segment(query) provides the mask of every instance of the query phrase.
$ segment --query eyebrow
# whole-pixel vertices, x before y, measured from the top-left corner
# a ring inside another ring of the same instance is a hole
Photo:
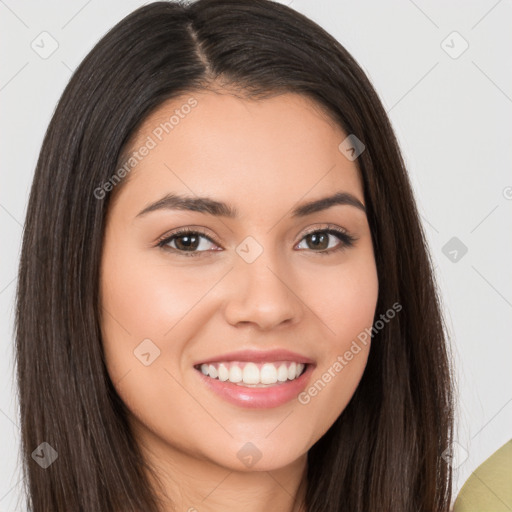
[[[137,214],[136,218],[143,216],[154,211],[170,209],[171,210],[182,210],[193,211],[220,217],[225,217],[231,219],[237,219],[239,214],[236,208],[226,203],[218,201],[208,197],[196,197],[183,196],[175,194],[168,194],[157,201],[150,204]],[[332,195],[302,204],[293,209],[291,214],[292,218],[301,218],[327,209],[336,205],[345,205],[352,206],[361,210],[366,213],[366,207],[353,195],[346,192],[338,192]]]

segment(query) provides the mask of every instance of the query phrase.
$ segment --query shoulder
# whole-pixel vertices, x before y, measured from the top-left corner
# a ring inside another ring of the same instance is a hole
[[[472,473],[463,486],[454,504],[453,512],[499,512],[512,510],[512,438],[489,457]]]

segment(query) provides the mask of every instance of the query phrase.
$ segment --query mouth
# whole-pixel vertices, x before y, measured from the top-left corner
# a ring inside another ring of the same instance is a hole
[[[292,361],[278,361],[261,363],[242,361],[227,361],[198,364],[193,367],[205,376],[209,378],[246,387],[268,387],[283,384],[289,381],[293,381],[297,379],[306,372],[308,363],[304,363]]]
[[[312,363],[303,363],[283,360],[279,361],[260,363],[248,361],[235,361],[213,362],[194,365],[195,373],[208,392],[237,407],[267,409],[278,407],[297,399],[307,386],[316,365]]]

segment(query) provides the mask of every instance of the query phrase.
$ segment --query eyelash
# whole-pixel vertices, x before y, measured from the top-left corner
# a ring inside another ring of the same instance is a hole
[[[203,231],[200,229],[181,228],[159,239],[156,246],[168,251],[171,251],[187,257],[194,257],[210,251],[184,251],[166,246],[175,239],[185,235],[200,235],[207,239],[212,243],[216,245],[220,245]],[[338,237],[341,242],[337,247],[326,250],[311,252],[324,256],[352,247],[358,238],[351,235],[345,231],[330,225],[326,227],[321,229],[314,229],[305,233],[299,243],[308,235],[320,233],[326,233]]]

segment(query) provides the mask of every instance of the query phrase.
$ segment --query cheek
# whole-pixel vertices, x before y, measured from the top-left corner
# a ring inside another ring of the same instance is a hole
[[[111,338],[119,340],[130,340],[129,343],[139,343],[147,337],[159,344],[162,339],[175,338],[181,322],[200,300],[211,285],[195,278],[193,274],[178,267],[145,260],[133,253],[130,257],[116,259],[114,266],[106,263],[102,289],[102,301],[106,315],[104,319],[105,329]]]
[[[199,282],[189,280],[179,268],[144,262],[136,253],[126,250],[122,256],[118,251],[116,258],[105,258],[101,288],[103,345],[108,373],[120,397],[131,412],[142,424],[162,425],[162,410],[176,410],[183,411],[190,407],[190,399],[173,377],[180,379],[175,369],[189,335],[190,325],[187,315],[205,292]]]
[[[327,338],[326,352],[330,352],[327,347],[335,347],[339,350],[343,349],[355,337],[366,328],[371,326],[374,318],[379,289],[378,278],[373,254],[371,250],[364,252],[355,253],[338,265],[324,268],[318,267],[313,274],[314,278],[303,292],[308,301],[308,305],[318,316],[322,321]]]
[[[164,367],[170,366],[170,362],[177,359],[186,339],[183,329],[186,324],[187,314],[199,300],[204,291],[197,282],[187,282],[179,268],[173,268],[143,259],[143,251],[131,250],[119,243],[107,247],[102,267],[101,292],[102,317],[101,322],[104,353],[109,374],[113,383],[132,381],[140,384],[139,392],[148,396],[151,388],[155,391],[160,385]],[[130,401],[130,396],[123,397]]]
[[[309,386],[298,398],[298,402],[309,411],[308,417],[315,418],[317,432],[325,433],[345,408],[354,394],[365,369],[370,348],[371,333],[379,291],[378,278],[372,251],[370,251],[339,266],[324,273],[318,271],[315,275],[315,287],[308,295],[308,304],[318,315],[322,322],[324,336],[318,340],[318,353],[322,354]]]

